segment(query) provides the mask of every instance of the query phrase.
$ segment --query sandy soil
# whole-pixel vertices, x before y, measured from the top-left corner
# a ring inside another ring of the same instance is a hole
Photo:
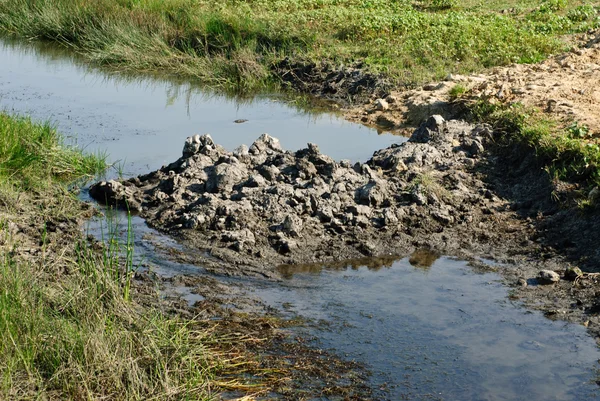
[[[427,84],[415,90],[399,91],[392,91],[384,97],[385,103],[373,97],[364,104],[345,110],[345,116],[349,120],[365,124],[378,126],[382,129],[401,132],[408,127],[414,127],[430,115],[440,114],[447,118],[453,117],[458,111],[448,103],[451,99],[450,92],[455,86],[459,85],[470,91],[469,96],[487,98],[497,102],[512,103],[517,102],[540,109],[552,117],[566,125],[576,122],[588,126],[591,135],[597,138],[600,134],[600,33],[595,33],[580,38],[581,45],[574,48],[569,52],[552,57],[541,63],[532,65],[514,65],[496,68],[484,74],[468,76],[451,75],[443,82]]]

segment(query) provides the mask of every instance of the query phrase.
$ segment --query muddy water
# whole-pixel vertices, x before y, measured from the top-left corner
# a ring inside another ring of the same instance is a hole
[[[333,350],[343,357],[364,363],[372,370],[371,383],[376,390],[376,399],[453,400],[571,400],[600,399],[595,379],[600,352],[582,327],[549,320],[510,302],[507,289],[496,274],[476,274],[463,262],[422,254],[410,263],[408,258],[390,258],[383,260],[364,260],[338,266],[283,268],[284,283],[261,283],[229,279],[229,283],[243,286],[250,296],[256,296],[290,316],[301,316],[308,319],[307,326],[296,329],[301,334],[316,337],[315,345]],[[125,176],[146,172],[179,157],[185,137],[195,133],[211,133],[217,142],[231,149],[242,143],[250,144],[260,133],[268,132],[280,138],[284,147],[294,149],[312,141],[336,159],[366,160],[373,151],[401,139],[343,122],[333,115],[305,113],[272,98],[241,101],[203,92],[194,85],[170,80],[120,78],[87,69],[70,56],[54,49],[25,47],[19,44],[0,42],[0,108],[28,114],[38,120],[52,119],[74,141],[90,150],[107,150],[112,161],[120,160]],[[143,221],[134,217],[135,242],[138,261],[161,275],[203,274],[202,268],[167,261],[157,253],[156,245],[178,247],[176,243],[145,227]],[[181,287],[177,290],[190,302],[202,300],[191,288]],[[89,231],[102,237],[98,222],[90,222]],[[243,124],[234,123],[235,119],[248,119]]]
[[[331,348],[352,360],[367,361],[374,373],[371,379],[375,387],[384,389],[380,396],[387,399],[478,400],[572,400],[597,399],[600,395],[593,380],[599,354],[596,345],[586,334],[584,328],[546,319],[540,313],[528,311],[508,301],[508,291],[495,273],[477,274],[463,262],[434,256],[423,262],[422,254],[419,262],[406,258],[356,262],[344,267],[331,268],[305,267],[283,269],[288,279],[283,285],[270,285],[256,291],[262,299],[290,314],[310,317],[314,321],[305,329],[307,333],[318,337],[316,343],[325,348]]]
[[[331,114],[311,113],[297,109],[274,97],[242,100],[204,92],[196,85],[175,80],[134,78],[123,76],[108,75],[88,68],[73,57],[55,47],[41,46],[33,47],[14,42],[0,41],[0,109],[31,115],[36,119],[53,121],[70,140],[91,151],[107,151],[112,162],[118,161],[127,176],[157,168],[180,157],[185,138],[190,135],[209,133],[216,142],[231,150],[242,144],[249,145],[264,132],[279,138],[284,148],[294,150],[305,147],[307,142],[316,143],[323,152],[339,160],[366,161],[374,151],[404,139],[390,135],[380,135],[375,131],[346,121]],[[241,124],[235,120],[247,120]]]

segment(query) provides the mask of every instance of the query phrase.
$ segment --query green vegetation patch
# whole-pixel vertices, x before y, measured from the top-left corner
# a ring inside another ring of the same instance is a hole
[[[39,124],[33,123],[28,117],[13,117],[0,111],[0,180],[18,185],[23,189],[28,189],[52,182],[70,182],[85,178],[89,178],[104,170],[105,166],[105,158],[100,155],[84,155],[77,149],[61,146],[61,139],[56,130],[48,123]]]
[[[126,240],[120,240],[117,226],[109,230],[106,244],[91,244],[83,238],[79,225],[81,218],[92,214],[91,208],[79,202],[66,186],[75,180],[88,178],[105,168],[103,157],[83,155],[79,150],[61,146],[59,134],[48,124],[36,124],[29,119],[0,113],[0,400],[17,400],[108,400],[210,400],[221,391],[264,392],[259,379],[263,373],[254,359],[244,352],[245,340],[242,334],[219,334],[218,323],[186,319],[160,311],[153,285],[133,285],[133,245],[130,229]]]
[[[133,71],[163,71],[200,79],[209,85],[244,92],[273,86],[279,82],[273,67],[286,57],[295,61],[325,61],[335,65],[347,65],[360,62],[365,69],[385,75],[398,84],[413,84],[442,77],[451,72],[467,73],[498,65],[535,62],[564,49],[563,35],[585,31],[598,25],[598,2],[553,0],[536,1],[522,0],[462,1],[442,0],[176,0],[2,0],[0,4],[0,31],[20,37],[57,41],[73,48],[95,63]]]
[[[518,103],[510,105],[491,103],[486,100],[480,100],[469,105],[471,116],[474,120],[489,122],[496,128],[505,132],[504,139],[517,142],[534,149],[538,158],[553,178],[595,186],[600,186],[600,144],[597,139],[589,136],[589,131],[586,127],[575,122],[566,127],[544,116],[542,112],[532,109],[528,109]]]

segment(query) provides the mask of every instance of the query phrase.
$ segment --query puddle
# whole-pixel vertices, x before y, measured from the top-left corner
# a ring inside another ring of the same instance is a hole
[[[144,173],[175,161],[181,154],[185,138],[191,135],[209,133],[217,143],[231,151],[243,143],[249,145],[264,132],[279,138],[284,149],[295,150],[306,147],[307,142],[317,143],[323,153],[338,160],[365,161],[377,150],[405,140],[405,138],[386,134],[379,135],[376,130],[347,122],[332,114],[309,113],[295,108],[276,98],[259,97],[252,100],[238,100],[204,92],[196,85],[175,80],[142,78],[138,79],[108,75],[80,64],[64,50],[42,45],[35,46],[0,40],[0,109],[31,115],[35,120],[52,120],[67,137],[87,150],[107,152],[111,161],[118,161],[126,176]],[[233,121],[247,119],[243,124]]]
[[[304,329],[305,334],[319,338],[316,345],[333,350],[349,359],[367,363],[373,370],[372,383],[375,388],[383,388],[380,398],[395,400],[572,400],[597,399],[600,395],[595,380],[600,352],[583,327],[546,319],[540,313],[528,311],[508,301],[508,289],[501,284],[499,276],[491,273],[475,274],[462,262],[422,252],[403,259],[377,259],[367,266],[359,260],[346,267],[301,266],[295,270],[291,267],[282,267],[288,280],[282,285],[267,285],[254,291],[260,298],[289,315],[306,317],[315,322]]]
[[[600,352],[583,327],[545,319],[540,313],[528,311],[508,301],[508,291],[493,273],[476,274],[464,263],[421,251],[408,258],[387,257],[326,266],[281,267],[286,279],[283,284],[229,279],[291,317],[302,317],[313,323],[297,330],[308,337],[317,336],[315,345],[333,350],[343,357],[365,363],[372,371],[371,383],[379,390],[375,399],[444,400],[577,400],[600,398],[595,380]],[[294,150],[312,142],[336,159],[367,160],[374,151],[404,139],[348,123],[331,114],[308,114],[272,98],[258,98],[252,101],[242,101],[204,93],[195,85],[169,80],[116,78],[85,67],[62,51],[42,46],[25,48],[22,44],[0,41],[0,108],[31,115],[34,119],[54,121],[70,140],[92,151],[107,151],[112,161],[120,160],[124,175],[129,176],[155,169],[179,157],[185,137],[197,133],[210,133],[216,141],[231,150],[242,143],[249,144],[263,132],[279,137],[285,148]],[[135,236],[136,262],[167,278],[182,274],[203,274],[203,268],[167,261],[158,250],[163,247],[179,248],[175,242],[148,228],[140,218],[133,216],[132,223]],[[179,292],[190,303],[202,300],[187,287],[180,287]],[[101,222],[91,220],[88,229],[91,234],[102,237]],[[123,230],[127,220],[121,215],[117,216]]]

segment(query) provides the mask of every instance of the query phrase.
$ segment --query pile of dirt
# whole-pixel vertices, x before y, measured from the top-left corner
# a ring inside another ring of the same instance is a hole
[[[139,211],[151,226],[176,236],[191,248],[199,251],[199,263],[234,274],[255,274],[271,276],[276,266],[283,264],[317,263],[371,256],[404,255],[421,246],[428,246],[446,254],[468,257],[476,252],[498,257],[512,245],[502,240],[504,233],[519,231],[514,236],[526,236],[527,229],[513,227],[510,219],[498,217],[508,207],[477,176],[467,173],[476,165],[493,135],[486,125],[473,126],[461,121],[446,121],[439,116],[433,116],[414,133],[408,142],[378,151],[368,163],[337,162],[319,152],[315,145],[293,152],[281,150],[278,139],[263,134],[248,150],[244,145],[232,153],[215,144],[208,135],[187,138],[181,159],[152,173],[127,180],[100,182],[90,188],[90,194],[97,200]]]
[[[442,82],[431,83],[416,89],[391,91],[387,96],[380,99],[372,97],[368,103],[354,106],[345,111],[345,116],[349,120],[393,131],[401,131],[407,127],[416,126],[430,115],[439,114],[447,118],[453,118],[460,114],[460,109],[451,103],[453,97],[468,92],[469,98],[484,98],[493,102],[510,103],[520,103],[543,111],[566,126],[574,122],[588,127],[590,137],[600,137],[600,33],[596,32],[585,36],[581,46],[574,47],[572,51],[552,57],[538,64],[517,64],[495,68],[483,74],[464,76],[451,74]]]
[[[284,85],[298,92],[312,95],[321,99],[333,101],[337,104],[344,105],[363,103],[372,97],[384,96],[393,86],[383,76],[367,72],[362,64],[358,64],[350,66],[335,66],[328,63],[320,63],[296,61],[285,58],[274,66],[273,69]]]

